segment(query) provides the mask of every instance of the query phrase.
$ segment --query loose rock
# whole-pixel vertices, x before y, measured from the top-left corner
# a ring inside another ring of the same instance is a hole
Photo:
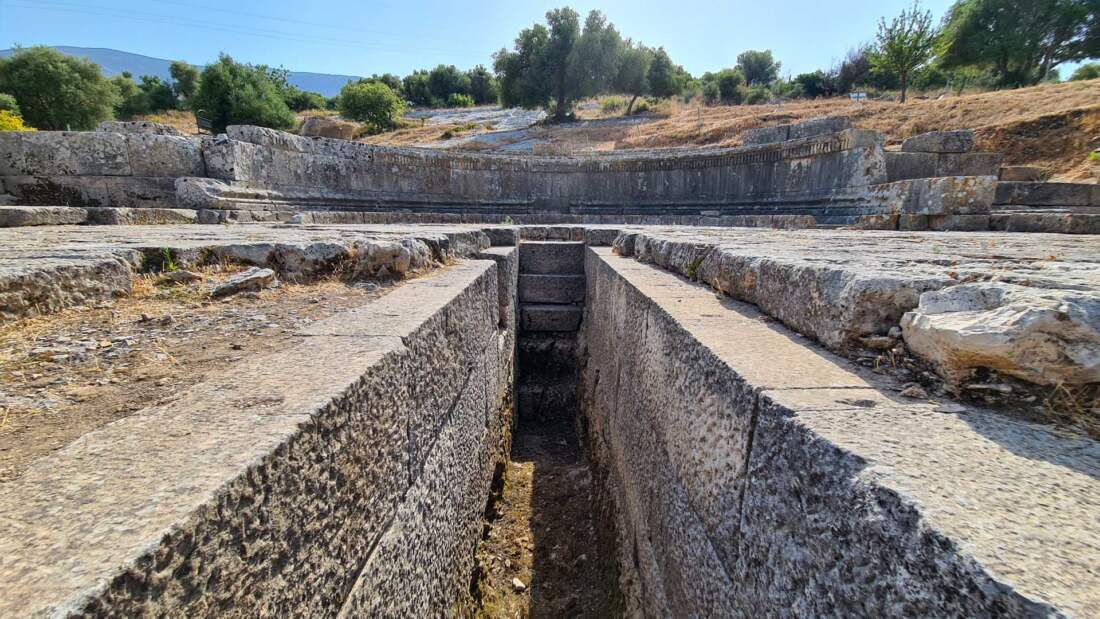
[[[242,292],[255,292],[270,286],[276,282],[275,274],[272,269],[253,267],[231,277],[212,289],[211,294],[212,298],[221,298]]]

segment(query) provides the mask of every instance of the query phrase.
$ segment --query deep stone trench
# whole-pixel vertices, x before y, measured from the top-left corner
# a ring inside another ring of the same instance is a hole
[[[623,610],[619,586],[614,533],[607,528],[613,519],[602,513],[583,439],[585,432],[580,398],[581,356],[580,330],[585,302],[585,243],[573,241],[523,241],[519,247],[518,308],[515,425],[509,462],[498,472],[487,507],[485,527],[471,589],[479,613],[486,616],[585,617],[622,616]]]

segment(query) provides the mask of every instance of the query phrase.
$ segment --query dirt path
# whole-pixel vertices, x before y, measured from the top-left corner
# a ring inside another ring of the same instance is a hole
[[[621,617],[616,570],[612,558],[600,556],[591,505],[591,475],[572,429],[564,426],[541,426],[533,428],[519,428],[513,439],[512,456],[486,516],[485,535],[477,552],[479,574],[472,594],[479,603],[473,615],[483,617]]]
[[[89,432],[152,405],[167,402],[208,377],[232,371],[233,364],[246,357],[269,353],[299,343],[295,331],[308,323],[363,304],[384,294],[391,286],[352,287],[335,280],[303,285],[285,285],[255,293],[246,293],[215,301],[207,297],[210,284],[226,277],[229,273],[212,270],[199,273],[205,279],[185,285],[158,284],[156,275],[135,277],[133,296],[96,307],[76,308],[56,314],[6,324],[0,328],[0,484],[18,477],[32,461],[65,446]]]

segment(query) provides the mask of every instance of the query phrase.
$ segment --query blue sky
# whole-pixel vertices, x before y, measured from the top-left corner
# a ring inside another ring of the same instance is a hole
[[[357,2],[350,0],[302,2],[243,0],[0,0],[0,47],[41,44],[104,47],[201,64],[214,60],[222,50],[239,60],[285,67],[292,70],[359,75],[388,72],[400,74],[442,63],[468,68],[479,63],[489,65],[491,53],[503,46],[510,46],[517,32],[563,2],[396,0]],[[738,53],[746,49],[771,49],[783,63],[783,75],[825,68],[844,55],[848,49],[873,37],[879,16],[897,14],[911,0],[741,0],[721,2],[700,0],[616,0],[602,3],[572,2],[568,4],[583,14],[594,7],[603,10],[623,34],[650,45],[662,45],[694,75],[732,65]],[[953,0],[923,0],[938,21]]]

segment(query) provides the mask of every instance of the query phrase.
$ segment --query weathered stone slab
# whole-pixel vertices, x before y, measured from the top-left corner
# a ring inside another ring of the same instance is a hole
[[[616,508],[627,613],[678,616],[767,615],[782,607],[794,616],[849,615],[1088,615],[1100,607],[1090,558],[1100,550],[1100,527],[1087,515],[1094,511],[1100,456],[1094,441],[1067,438],[975,408],[959,414],[938,412],[935,403],[901,401],[845,361],[807,345],[784,330],[761,321],[754,310],[650,267],[593,248],[589,254],[586,335],[590,357],[586,365],[585,406],[597,475]]]
[[[540,275],[524,274],[519,277],[519,301],[524,303],[547,304],[576,304],[583,303],[585,290],[585,279],[583,275]]]
[[[140,208],[93,207],[85,209],[88,214],[87,221],[92,224],[103,225],[156,225],[197,223],[197,211],[185,209],[145,207]]]
[[[443,272],[447,283],[428,277],[405,285],[332,325],[373,331],[364,336],[312,335],[295,348],[242,362],[227,379],[198,384],[177,401],[154,407],[86,435],[77,443],[33,464],[22,477],[6,485],[0,504],[0,608],[5,615],[62,614],[256,614],[330,616],[354,607],[349,594],[368,605],[401,604],[433,616],[449,610],[467,582],[494,457],[499,457],[501,412],[498,394],[497,291],[493,262]],[[418,418],[418,394],[431,390],[448,403],[433,441],[424,439],[424,465],[417,468],[408,426]],[[490,345],[458,358],[426,354],[451,331],[482,333],[495,333]],[[382,324],[386,318],[411,308],[423,311],[424,321]],[[404,594],[396,601],[380,588],[355,583],[402,585]],[[487,308],[488,312],[467,312],[463,299]],[[453,370],[466,375],[456,383],[449,378]],[[270,377],[295,375],[290,381]]]
[[[96,131],[100,132],[115,133],[125,133],[159,135],[176,136],[185,135],[175,128],[169,125],[148,121],[103,121],[97,126]]]
[[[884,210],[889,213],[927,215],[953,215],[984,214],[988,213],[993,203],[998,184],[995,176],[979,176],[977,177],[961,177],[927,178],[899,181],[873,187],[871,191],[871,200],[883,205]]]
[[[300,129],[300,135],[307,137],[314,137],[335,138],[347,140],[353,139],[360,128],[359,124],[335,117],[311,116],[305,120]]]
[[[1094,195],[1097,185],[1084,183],[1024,182],[1001,182],[997,184],[995,204],[1002,205],[1061,206],[1081,206],[1100,205],[1100,202],[1094,202]]]
[[[537,304],[521,304],[520,309],[521,318],[520,327],[523,332],[567,332],[576,331],[580,324],[583,314],[581,307],[569,305]]]
[[[1070,234],[1100,234],[1100,213],[1094,214],[1067,212],[1052,212],[1038,211],[1034,212],[1020,211],[997,211],[990,214],[990,229],[1005,232],[1051,233]]]
[[[990,368],[1029,382],[1045,385],[1100,383],[1100,295],[1086,292],[1041,290],[1003,283],[960,285],[922,295],[918,307],[904,316],[901,323],[906,343],[912,351],[931,362],[944,378],[958,385],[976,368]]]
[[[808,138],[831,134],[851,129],[853,125],[850,119],[846,117],[822,117],[799,123],[750,130],[744,133],[743,144],[748,145],[761,145]]]
[[[1,206],[0,211],[0,227],[14,227],[52,225],[67,225],[84,223],[88,218],[88,211],[82,208],[59,206]]]
[[[975,137],[972,130],[958,130],[956,131],[939,131],[922,134],[906,139],[902,145],[902,152],[947,153],[970,153],[975,147]]]
[[[934,153],[912,152],[889,152],[885,152],[888,181],[893,181],[923,178],[967,176],[998,176],[1001,172],[1002,155],[998,153]]]
[[[1002,166],[1000,170],[999,180],[1005,182],[1043,182],[1048,173],[1043,168],[1032,166]]]
[[[526,241],[520,244],[520,269],[522,274],[584,274],[584,242]]]

